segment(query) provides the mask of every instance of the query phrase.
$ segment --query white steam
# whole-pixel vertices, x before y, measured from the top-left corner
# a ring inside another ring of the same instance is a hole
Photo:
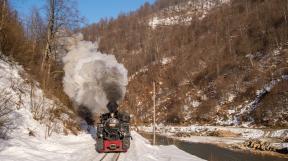
[[[127,77],[127,70],[122,64],[118,63],[114,55],[103,54],[97,50],[97,45],[98,44],[82,40],[81,34],[76,43],[74,39],[74,44],[70,46],[69,51],[63,59],[65,75],[63,80],[64,88],[65,93],[76,103],[78,108],[86,107],[93,113],[99,113],[108,112],[106,106],[109,101],[114,101],[119,103],[124,97],[126,89],[126,86],[128,82]]]

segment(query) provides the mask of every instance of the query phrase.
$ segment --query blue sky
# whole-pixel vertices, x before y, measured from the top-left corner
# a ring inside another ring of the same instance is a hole
[[[82,17],[83,15],[89,23],[97,22],[98,21],[102,18],[116,17],[120,13],[126,13],[130,11],[133,11],[137,9],[143,4],[146,2],[152,3],[156,1],[154,0],[76,0],[78,4],[78,8]],[[45,0],[11,0],[11,5],[20,13],[18,14],[22,16],[26,16],[29,14],[29,10],[34,6],[40,9],[45,5]]]

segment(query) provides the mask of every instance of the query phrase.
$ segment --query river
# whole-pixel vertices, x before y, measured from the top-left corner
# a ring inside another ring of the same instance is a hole
[[[256,153],[252,153],[251,151],[237,150],[232,150],[225,148],[217,146],[218,145],[203,143],[198,143],[183,141],[176,139],[169,138],[165,136],[160,135],[156,135],[156,144],[159,145],[172,145],[172,144],[176,146],[180,149],[186,152],[191,154],[209,161],[288,161],[288,158],[282,158],[274,156],[267,155]],[[152,141],[153,137],[153,135],[149,133],[140,133],[142,136],[151,141]]]

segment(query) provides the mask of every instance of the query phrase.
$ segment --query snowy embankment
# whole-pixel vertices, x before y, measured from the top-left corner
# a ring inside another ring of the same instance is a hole
[[[199,126],[195,125],[183,127],[184,126],[169,126],[157,125],[156,130],[157,134],[170,138],[177,139],[185,142],[189,142],[211,144],[215,144],[215,145],[230,149],[235,149],[236,146],[238,150],[239,149],[252,150],[258,150],[282,153],[287,153],[288,147],[287,139],[288,137],[288,129],[260,129],[244,128],[232,127],[210,126]],[[137,129],[142,132],[152,133],[154,127],[150,126],[141,126]]]
[[[198,125],[184,126],[171,126],[157,125],[156,128],[157,133],[164,134],[170,136],[171,136],[179,132],[186,133],[198,133],[202,135],[204,135],[210,132],[217,131],[229,131],[235,134],[237,134],[244,138],[250,139],[248,138],[250,138],[271,137],[278,137],[276,138],[284,137],[288,137],[288,129],[271,130],[261,129],[245,128],[233,127],[213,126],[202,126]],[[148,132],[152,132],[153,128],[152,126],[140,126],[137,128],[141,131]]]
[[[264,138],[277,139],[288,138],[288,129],[259,129],[245,128],[233,127],[211,126],[199,126],[195,125],[189,126],[169,126],[157,125],[156,130],[157,133],[163,135],[170,137],[176,138],[182,140],[194,142],[210,143],[215,144],[233,144],[242,143],[250,139],[262,139]],[[141,126],[137,128],[141,131],[150,133],[154,130],[152,126]],[[288,147],[286,143],[281,144],[282,148]]]
[[[3,161],[74,161],[98,161],[105,155],[97,153],[95,149],[95,141],[90,134],[83,132],[77,135],[70,134],[65,127],[65,121],[74,121],[67,115],[62,113],[59,117],[54,117],[52,112],[55,108],[63,106],[59,101],[46,98],[42,91],[38,86],[38,83],[32,80],[27,76],[22,68],[14,63],[9,63],[0,59],[0,82],[1,98],[4,97],[1,101],[2,106],[4,99],[9,113],[4,117],[0,116],[0,121],[6,120],[5,128],[0,128],[0,130],[6,133],[5,138],[3,134],[0,139],[0,160]],[[171,161],[175,160],[188,161],[201,161],[202,159],[193,156],[178,149],[174,146],[151,146],[148,141],[135,132],[132,132],[133,139],[131,143],[131,148],[127,153],[121,154],[119,160],[126,161]]]

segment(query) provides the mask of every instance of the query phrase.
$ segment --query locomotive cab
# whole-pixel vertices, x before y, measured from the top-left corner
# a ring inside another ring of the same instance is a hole
[[[114,106],[112,111],[110,107],[110,109],[109,109],[109,105],[111,106],[110,102],[107,106],[109,110],[109,112],[109,113],[102,114],[100,118],[100,123],[97,124],[97,135],[96,142],[97,140],[96,146],[96,150],[101,153],[114,152],[127,152],[130,146],[130,137],[131,139],[129,127],[130,118],[128,114],[117,111],[117,107],[119,106],[116,103],[112,106],[117,105],[116,109]]]

